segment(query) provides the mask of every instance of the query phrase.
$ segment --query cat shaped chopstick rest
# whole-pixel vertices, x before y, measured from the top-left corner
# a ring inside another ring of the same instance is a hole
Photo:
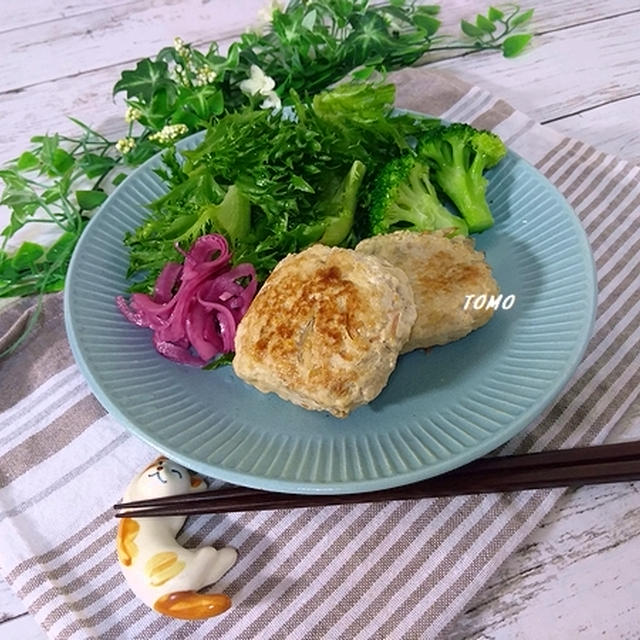
[[[174,540],[186,520],[186,516],[137,517],[120,518],[117,536],[117,554],[122,571],[132,591],[144,602],[158,612],[168,616],[184,619],[202,619],[220,614],[231,606],[230,598],[224,594],[197,593],[203,588],[216,582],[235,564],[237,553],[234,549],[226,547],[219,550],[209,547],[191,550],[181,546]],[[124,495],[124,501],[140,500],[201,491],[207,488],[202,479],[192,475],[188,470],[164,457],[160,457],[131,481]]]

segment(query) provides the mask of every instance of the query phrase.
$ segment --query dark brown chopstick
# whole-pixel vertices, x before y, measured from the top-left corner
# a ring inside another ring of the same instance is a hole
[[[145,516],[190,515],[323,506],[489,493],[508,492],[533,489],[576,486],[638,480],[640,476],[640,440],[621,443],[541,452],[530,454],[481,458],[455,470],[423,481],[386,490],[354,494],[318,495],[276,493],[240,487],[234,487],[191,494],[116,504],[116,517]]]

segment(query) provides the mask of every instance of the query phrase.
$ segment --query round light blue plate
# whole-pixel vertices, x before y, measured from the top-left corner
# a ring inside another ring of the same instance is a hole
[[[69,340],[77,362],[97,398],[116,419],[155,448],[193,470],[240,485],[296,493],[348,493],[382,489],[414,482],[458,467],[493,450],[526,427],[549,406],[571,377],[583,354],[592,330],[596,299],[595,272],[587,239],[576,217],[561,195],[540,173],[512,152],[489,175],[488,197],[497,222],[493,228],[476,237],[476,247],[484,251],[504,295],[513,294],[517,300],[510,310],[499,310],[487,325],[455,343],[402,356],[387,386],[375,401],[341,420],[322,413],[306,411],[269,394],[265,395],[236,378],[230,366],[209,372],[172,363],[154,352],[150,332],[127,323],[113,300],[127,290],[128,251],[121,242],[126,231],[136,228],[148,214],[145,205],[165,192],[163,183],[151,170],[162,162],[157,157],[144,164],[114,191],[87,227],[72,259],[65,292],[65,316]],[[195,147],[202,137],[199,133],[183,142],[186,148]]]

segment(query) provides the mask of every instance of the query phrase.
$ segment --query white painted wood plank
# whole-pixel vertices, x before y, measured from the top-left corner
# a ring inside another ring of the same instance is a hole
[[[1,32],[72,17],[121,5],[131,4],[133,0],[66,0],[54,3],[49,0],[29,0],[29,2],[13,2],[3,13],[3,19],[0,28]],[[533,1],[521,4],[525,8],[536,7],[536,20],[540,20],[549,28],[562,28],[570,24],[596,20],[638,9],[636,0],[610,0],[606,3],[599,0],[588,0],[578,3],[569,0],[549,0],[545,2]],[[442,3],[442,13],[448,21],[462,17],[472,18],[475,12],[484,11],[489,3],[452,0]],[[216,0],[202,0],[204,4]]]
[[[43,630],[36,622],[32,616],[27,614],[20,617],[16,618],[0,623],[0,637],[4,640],[46,640],[47,636]]]
[[[637,11],[640,7],[637,0],[583,0],[579,2],[572,0],[537,0],[529,1],[523,0],[517,4],[525,8],[535,8],[533,23],[536,32],[563,29],[569,26],[599,21],[603,19],[618,16]]]
[[[435,68],[445,69],[468,82],[482,86],[500,95],[513,105],[540,121],[562,117],[640,93],[640,58],[637,54],[638,40],[637,35],[640,31],[640,10],[627,15],[540,35],[526,54],[508,61],[486,52],[453,60],[446,60],[433,63]]]
[[[640,111],[640,96],[635,96],[572,116],[562,118],[547,125],[569,136],[578,137],[584,141],[610,153],[615,154],[636,164],[640,164],[640,121],[637,116]]]
[[[239,34],[255,21],[258,10],[265,5],[265,0],[235,0],[232,4],[221,0],[140,0],[123,4],[112,0],[113,5],[80,13],[76,11],[57,19],[50,19],[5,33],[0,43],[0,54],[3,60],[1,88],[6,91],[111,65],[152,55],[178,35],[187,41],[202,42],[227,38]],[[630,11],[638,4],[630,0],[617,0],[606,3],[576,3],[571,0],[555,0],[549,3],[533,0],[526,5],[536,8],[535,28],[544,31]],[[472,20],[476,13],[486,11],[487,3],[483,0],[452,0],[444,4],[440,17],[443,22],[442,33],[457,34],[459,21],[463,16]],[[51,11],[41,9],[42,16],[51,16]],[[20,16],[25,12],[23,8],[16,11]]]
[[[68,118],[74,117],[99,130],[108,137],[117,138],[126,131],[123,102],[121,97],[111,98],[112,89],[127,65],[122,67],[112,67],[85,74],[80,78],[69,78],[36,85],[20,91],[4,94],[0,99],[0,163],[6,162],[28,148],[30,137],[44,133],[54,133],[69,134],[78,129]]]
[[[0,577],[0,621],[20,615],[26,611],[23,603],[15,594],[8,584]]]
[[[640,575],[637,570],[640,559],[640,483],[621,483],[608,485],[585,487],[567,494],[552,510],[516,553],[503,564],[481,592],[472,600],[466,611],[456,622],[447,640],[562,640],[579,637],[588,640],[605,637],[620,640],[636,640],[640,635]],[[631,407],[611,434],[613,441],[636,440],[640,438],[640,398]]]
[[[640,579],[637,568],[640,558],[640,488],[638,483],[584,488],[560,503],[535,531],[524,546],[507,561],[458,622],[449,640],[475,639],[510,640],[515,639],[530,640],[586,637],[637,638],[640,616]]]
[[[0,26],[0,33],[11,30],[20,29],[36,24],[67,18],[72,18],[78,15],[98,10],[125,4],[130,4],[132,0],[65,0],[55,3],[50,0],[30,0],[23,2],[13,0],[8,7],[3,6],[3,14]]]
[[[43,640],[45,633],[35,621],[31,615],[27,613],[24,604],[14,593],[6,582],[0,577],[0,637],[4,640]]]
[[[134,61],[143,57],[154,55],[165,46],[170,46],[175,36],[179,35],[186,41],[218,40],[237,35],[248,27],[264,0],[236,0],[232,3],[216,0],[204,3],[200,0],[143,0],[35,25],[5,33],[0,41],[0,57],[2,61],[0,85],[7,91],[108,66],[125,61]]]

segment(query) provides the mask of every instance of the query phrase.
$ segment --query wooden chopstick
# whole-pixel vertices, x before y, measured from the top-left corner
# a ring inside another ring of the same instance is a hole
[[[517,491],[533,489],[576,486],[638,480],[640,476],[640,440],[621,443],[548,451],[521,455],[486,457],[441,475],[423,481],[386,490],[352,494],[310,495],[278,493],[240,487],[233,487],[190,494],[115,504],[116,517],[134,516],[139,517],[206,514],[337,505],[398,500],[412,500],[424,498]]]

